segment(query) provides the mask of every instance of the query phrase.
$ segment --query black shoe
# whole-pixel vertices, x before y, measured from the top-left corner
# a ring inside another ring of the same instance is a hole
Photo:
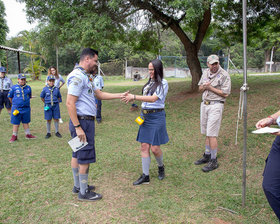
[[[55,133],[55,134],[58,138],[62,138],[62,135],[58,132]]]
[[[137,181],[133,182],[133,186],[134,185],[149,184],[150,179],[148,174],[147,176],[144,174],[142,174]]]
[[[74,194],[78,194],[80,192],[80,188],[78,188],[74,186],[72,190],[73,195]],[[95,190],[95,186],[92,186],[88,185],[88,190],[90,191],[94,191]]]
[[[83,201],[94,201],[102,199],[102,195],[91,191],[86,190],[85,194],[83,196],[79,191],[78,196],[78,200]]]
[[[159,180],[163,180],[165,176],[165,172],[164,165],[160,167],[158,167],[158,178]]]
[[[204,153],[202,158],[198,160],[195,162],[193,163],[196,165],[200,165],[206,163],[208,163],[209,162],[211,158],[211,154],[208,155]]]
[[[210,160],[207,165],[202,168],[202,169],[204,172],[208,172],[218,168],[219,165],[217,161],[217,157],[216,159],[210,159]]]
[[[47,136],[46,134],[45,139],[47,139],[51,137],[51,133],[47,133]]]

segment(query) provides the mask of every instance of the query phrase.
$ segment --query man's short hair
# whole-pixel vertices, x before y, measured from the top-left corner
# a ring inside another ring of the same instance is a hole
[[[95,57],[93,56],[98,55],[98,51],[91,48],[84,48],[80,56],[80,61],[83,61],[86,56],[90,56],[90,58]]]

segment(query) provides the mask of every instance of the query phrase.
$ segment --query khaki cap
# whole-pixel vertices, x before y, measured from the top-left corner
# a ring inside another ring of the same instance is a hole
[[[218,62],[219,64],[219,57],[218,56],[213,54],[214,55],[210,55],[207,59],[207,63],[212,64]]]

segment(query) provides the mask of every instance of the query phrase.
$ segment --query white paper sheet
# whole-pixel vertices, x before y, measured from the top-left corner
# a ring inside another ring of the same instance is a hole
[[[79,138],[78,137],[77,135],[76,137],[72,139],[69,141],[68,142],[68,143],[72,149],[73,151],[74,152],[75,152],[81,149],[89,143],[87,142],[81,142]]]
[[[279,128],[275,128],[265,127],[263,128],[261,128],[254,131],[252,131],[252,133],[257,134],[273,133],[279,132],[280,130]]]

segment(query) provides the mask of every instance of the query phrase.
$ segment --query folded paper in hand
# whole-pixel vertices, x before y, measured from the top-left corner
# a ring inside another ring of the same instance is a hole
[[[263,128],[261,128],[254,131],[252,131],[252,133],[257,134],[273,133],[275,133],[280,132],[280,129],[279,128],[275,128],[265,127]]]
[[[89,143],[80,141],[79,137],[77,135],[76,137],[72,139],[69,141],[68,142],[68,143],[72,149],[73,151],[74,152],[75,152],[81,149]]]

